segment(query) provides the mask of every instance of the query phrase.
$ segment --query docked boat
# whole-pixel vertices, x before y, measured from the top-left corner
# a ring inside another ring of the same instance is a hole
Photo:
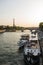
[[[24,47],[24,60],[25,64],[33,64],[31,65],[38,64],[39,65],[40,63],[40,57],[42,53],[42,51],[39,44],[38,37],[36,37],[37,35],[36,33],[36,36],[32,35],[30,40],[29,44],[27,43]]]
[[[23,34],[25,35],[21,35],[21,38],[19,42],[18,43],[19,49],[24,47],[24,46],[28,41],[29,43],[29,35],[27,34]]]
[[[33,41],[38,40],[38,34],[37,33],[35,34],[30,34],[29,39],[29,41]]]
[[[6,31],[4,30],[0,30],[0,33],[4,33]]]
[[[40,48],[38,41],[33,41],[35,42],[30,42],[30,44],[27,44],[24,48],[24,62],[27,64],[33,64],[31,65],[35,64],[39,64],[40,62],[41,51]]]
[[[35,30],[31,30],[31,34],[36,34],[38,32]]]

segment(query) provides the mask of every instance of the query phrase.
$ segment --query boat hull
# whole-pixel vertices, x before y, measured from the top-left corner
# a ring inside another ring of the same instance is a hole
[[[36,64],[39,65],[40,63],[40,57],[38,56],[32,56],[26,57],[28,56],[24,55],[24,63],[27,64],[32,65],[30,64],[34,65]]]

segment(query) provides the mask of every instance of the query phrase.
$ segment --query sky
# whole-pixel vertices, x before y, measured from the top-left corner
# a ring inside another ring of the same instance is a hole
[[[30,27],[33,26],[33,27],[36,26],[36,27],[39,26],[40,21],[41,22],[43,22],[43,0],[0,0],[0,25],[13,25],[13,17],[15,20],[15,25],[20,26]]]

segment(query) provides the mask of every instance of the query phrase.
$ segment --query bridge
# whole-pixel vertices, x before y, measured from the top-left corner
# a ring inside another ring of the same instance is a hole
[[[24,31],[25,30],[32,30],[30,31],[35,30],[39,30],[39,27],[29,27],[21,29]]]

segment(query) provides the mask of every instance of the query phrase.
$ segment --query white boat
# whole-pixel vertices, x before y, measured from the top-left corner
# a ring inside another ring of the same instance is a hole
[[[37,33],[35,34],[31,34],[30,32],[29,41],[33,41],[38,40],[38,34]]]
[[[24,61],[26,64],[30,64],[34,65],[35,64],[39,64],[40,62],[40,57],[42,53],[41,50],[38,39],[38,37],[35,37],[38,35],[34,36],[31,36],[30,43],[31,44],[26,44],[24,47]]]
[[[31,30],[32,35],[33,34],[36,34],[38,32],[35,30]]]
[[[22,34],[20,41],[18,43],[19,49],[23,47],[24,47],[24,46],[29,40],[29,35],[28,34],[24,34],[23,36]]]

